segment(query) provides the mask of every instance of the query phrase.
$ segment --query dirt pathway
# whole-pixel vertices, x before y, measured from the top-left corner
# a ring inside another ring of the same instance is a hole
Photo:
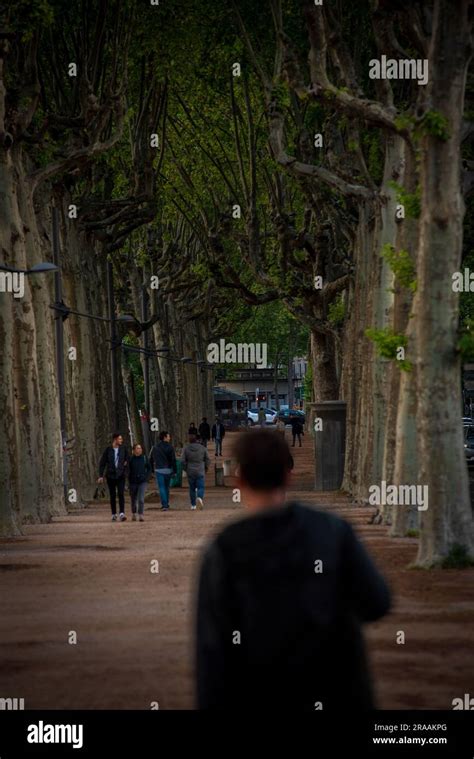
[[[111,523],[108,504],[102,502],[46,525],[28,526],[22,539],[0,541],[0,593],[3,601],[0,628],[0,697],[25,698],[25,708],[78,709],[148,709],[153,701],[162,709],[191,708],[193,701],[191,630],[194,584],[201,548],[226,521],[240,517],[241,506],[232,502],[232,487],[215,488],[211,471],[209,478],[204,512],[190,512],[185,488],[172,490],[171,513],[161,513],[157,502],[148,503],[145,523]],[[474,695],[474,570],[425,572],[406,569],[416,552],[416,539],[389,540],[385,527],[367,525],[372,509],[355,507],[342,495],[312,493],[312,463],[308,437],[302,449],[295,449],[295,478],[292,497],[333,510],[351,521],[391,583],[395,601],[392,613],[366,630],[380,708],[451,708],[452,700],[467,693]],[[397,631],[405,632],[405,645],[397,645]],[[151,573],[152,561],[159,561],[159,573]],[[77,633],[77,645],[68,643],[71,632]],[[225,453],[233,435],[227,435]]]

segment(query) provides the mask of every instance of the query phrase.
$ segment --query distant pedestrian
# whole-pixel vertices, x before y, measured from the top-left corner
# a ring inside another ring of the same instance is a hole
[[[151,472],[151,466],[147,456],[143,452],[142,446],[137,442],[133,447],[132,452],[132,456],[129,463],[129,481],[131,501],[132,517],[132,521],[137,521],[137,505],[138,507],[138,515],[139,521],[144,521],[144,504],[145,494],[148,478]]]
[[[285,423],[283,419],[278,417],[275,426],[277,431],[283,435],[285,435]]]
[[[225,434],[225,430],[224,426],[220,420],[218,416],[216,416],[214,424],[212,428],[212,440],[215,441],[215,456],[217,457],[222,455],[222,445]]]
[[[202,445],[207,448],[208,443],[211,437],[211,429],[206,417],[203,417],[201,423],[199,427],[199,435]]]
[[[198,430],[196,427],[194,422],[192,422],[189,427],[188,431],[188,435],[198,435]]]
[[[205,474],[209,468],[210,462],[209,456],[206,448],[198,442],[195,435],[189,435],[189,442],[184,449],[181,461],[188,478],[191,510],[195,510],[197,505],[201,511],[204,506]]]
[[[301,422],[297,417],[293,417],[290,422],[292,429],[292,439],[293,437],[292,447],[295,447],[296,438],[298,438],[300,448],[302,446],[301,437],[304,433],[303,426]]]
[[[258,422],[261,427],[264,427],[266,423],[266,414],[264,409],[263,408],[259,408],[258,413]]]
[[[169,432],[163,431],[159,433],[159,443],[153,446],[150,458],[151,465],[155,472],[157,485],[160,494],[161,506],[161,510],[165,511],[169,510],[169,495],[171,478],[177,471],[176,459],[175,452],[170,442],[171,436]]]
[[[115,432],[112,437],[112,443],[104,450],[99,463],[99,475],[98,482],[102,484],[105,474],[109,491],[112,516],[112,521],[117,521],[116,506],[116,500],[118,495],[119,507],[119,515],[120,521],[126,521],[125,510],[125,478],[129,459],[129,455],[121,433]]]

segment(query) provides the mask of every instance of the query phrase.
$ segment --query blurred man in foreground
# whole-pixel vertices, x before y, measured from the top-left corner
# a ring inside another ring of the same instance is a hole
[[[388,588],[348,523],[332,515],[286,500],[286,492],[293,463],[286,440],[268,429],[246,431],[239,436],[234,451],[242,499],[250,513],[248,517],[228,526],[216,537],[204,555],[198,588],[196,655],[198,708],[243,711],[273,709],[307,710],[330,709],[372,709],[373,705],[369,673],[360,623],[378,619],[388,611],[390,603]]]

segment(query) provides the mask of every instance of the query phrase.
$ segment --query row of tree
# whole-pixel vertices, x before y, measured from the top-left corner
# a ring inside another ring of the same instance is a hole
[[[347,404],[347,440],[344,487],[358,501],[367,500],[370,484],[428,484],[430,507],[421,514],[419,564],[427,566],[442,559],[459,543],[470,556],[474,551],[474,536],[461,428],[460,353],[459,313],[459,295],[451,288],[452,274],[461,268],[464,199],[471,189],[470,158],[472,131],[465,102],[472,42],[470,0],[389,0],[360,4],[268,0],[257,7],[249,0],[227,4],[185,0],[177,6],[84,0],[79,7],[58,1],[14,4],[0,28],[0,158],[1,256],[7,264],[24,268],[51,257],[50,210],[53,203],[60,211],[65,303],[81,312],[106,314],[106,260],[113,261],[119,310],[141,313],[143,298],[157,318],[148,336],[152,416],[182,441],[188,422],[212,413],[212,374],[201,365],[211,339],[249,334],[274,345],[274,364],[282,359],[277,346],[283,337],[309,332],[314,401],[344,399]],[[20,302],[0,295],[1,373],[2,436],[10,453],[0,461],[0,518],[3,532],[10,535],[25,519],[42,520],[64,509],[60,485],[60,442],[50,281],[36,276]],[[86,498],[94,478],[97,451],[113,425],[106,325],[70,317],[65,323],[67,344],[78,347],[78,361],[68,363],[68,429],[74,438],[71,483]],[[370,79],[369,61],[383,57],[428,60],[429,81]],[[120,424],[140,434],[131,362],[123,355]],[[383,507],[381,513],[395,535],[404,535],[418,515],[415,509]]]
[[[461,268],[464,198],[471,190],[472,127],[464,101],[471,53],[471,5],[467,2],[452,3],[376,3],[369,7],[305,3],[302,16],[294,5],[273,1],[256,13],[249,3],[233,3],[231,12],[215,9],[211,29],[219,30],[219,38],[208,32],[187,76],[193,91],[182,96],[170,122],[182,139],[173,147],[168,181],[175,193],[174,204],[196,232],[209,273],[220,287],[239,292],[246,302],[257,307],[277,299],[310,330],[315,401],[342,397],[347,403],[347,445],[344,486],[358,500],[366,500],[369,486],[384,481],[398,485],[421,483],[428,486],[430,505],[421,518],[419,563],[427,566],[443,558],[458,544],[472,553],[472,519],[462,438],[460,380],[461,344],[472,352],[470,336],[459,334],[459,295],[452,290],[452,274]],[[429,80],[426,87],[413,80],[369,79],[369,61],[383,58],[427,61]],[[382,518],[392,526],[392,535],[404,535],[408,527],[419,526],[417,509],[382,506]],[[205,47],[213,49],[212,58],[203,66]]]

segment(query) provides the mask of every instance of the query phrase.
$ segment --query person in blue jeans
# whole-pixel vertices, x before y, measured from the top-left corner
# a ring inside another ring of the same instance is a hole
[[[171,436],[166,430],[159,433],[159,443],[153,446],[150,458],[151,467],[155,471],[157,486],[160,494],[161,506],[161,510],[165,511],[169,510],[169,495],[171,478],[177,471],[175,452],[170,442]]]
[[[204,446],[197,442],[197,437],[193,434],[189,434],[189,443],[185,446],[182,456],[182,464],[188,478],[191,510],[196,510],[197,505],[201,511],[204,506],[205,472],[209,469],[210,461],[208,451]]]

